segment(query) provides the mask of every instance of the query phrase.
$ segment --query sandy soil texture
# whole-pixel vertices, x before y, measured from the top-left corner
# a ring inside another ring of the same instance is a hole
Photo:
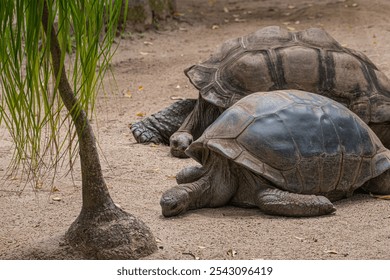
[[[291,1],[251,0],[242,1],[228,0],[180,0],[177,5],[182,16],[180,21],[172,20],[158,32],[150,31],[140,34],[125,34],[111,64],[115,80],[107,75],[105,86],[108,93],[98,98],[97,118],[94,123],[102,152],[102,161],[107,182],[113,199],[124,209],[145,221],[155,234],[160,249],[147,259],[390,259],[390,201],[375,199],[365,194],[358,194],[349,199],[336,202],[337,212],[333,215],[316,218],[289,218],[268,216],[255,209],[228,207],[192,211],[182,216],[167,219],[162,216],[159,201],[162,193],[175,184],[174,176],[181,168],[195,164],[192,159],[179,159],[171,157],[167,146],[136,144],[128,125],[171,104],[177,98],[197,98],[197,92],[183,73],[184,69],[207,58],[225,40],[243,35],[269,25],[280,25],[295,31],[311,27],[323,27],[343,45],[364,52],[386,75],[390,76],[390,23],[389,18],[390,2],[386,0],[362,0],[350,1],[326,0],[322,1],[306,0]],[[77,255],[67,255],[67,246],[58,246],[58,240],[78,215],[81,205],[81,185],[79,169],[76,165],[73,178],[58,176],[54,183],[57,192],[50,193],[50,184],[44,184],[38,191],[22,183],[19,176],[9,178],[0,185],[0,259],[22,259],[37,258],[56,259],[81,257]],[[0,134],[0,177],[4,176],[11,157],[12,141],[1,127]]]

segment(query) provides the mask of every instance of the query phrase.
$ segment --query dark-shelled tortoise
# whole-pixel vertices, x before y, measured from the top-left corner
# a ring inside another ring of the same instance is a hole
[[[295,216],[314,216],[332,213],[336,210],[331,202],[350,196],[357,189],[361,187],[367,191],[378,194],[390,194],[390,151],[385,148],[374,132],[355,114],[339,103],[320,95],[294,90],[287,90],[262,93],[255,93],[244,98],[228,109],[205,131],[203,135],[189,146],[186,153],[200,163],[201,166],[188,167],[179,172],[177,176],[178,185],[168,190],[163,194],[160,202],[164,216],[178,215],[192,209],[207,207],[218,207],[228,204],[259,207],[265,213],[276,215]]]
[[[188,115],[177,132],[172,135],[170,139],[171,151],[174,156],[185,156],[184,151],[193,140],[198,138],[209,125],[227,108],[246,95],[259,91],[269,91],[281,89],[298,89],[323,95],[344,104],[372,128],[386,147],[390,147],[390,81],[364,54],[342,46],[324,30],[317,28],[312,28],[297,32],[291,32],[276,26],[263,28],[246,36],[226,41],[208,60],[186,69],[185,73],[191,82],[199,91],[199,97],[192,111],[190,107],[180,111],[180,115],[172,115],[173,111],[162,111],[158,113],[160,120],[177,118],[181,121]],[[166,130],[166,125],[160,126],[159,122],[149,123],[147,119],[133,125],[131,129],[138,142],[145,142]]]

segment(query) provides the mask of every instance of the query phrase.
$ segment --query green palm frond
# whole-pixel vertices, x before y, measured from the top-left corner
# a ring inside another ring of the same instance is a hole
[[[0,125],[4,125],[8,130],[15,143],[15,151],[11,167],[17,167],[22,163],[27,165],[36,177],[46,167],[56,166],[66,155],[76,155],[75,150],[68,151],[70,146],[73,150],[78,146],[74,144],[74,130],[69,125],[69,113],[62,110],[63,104],[57,90],[59,77],[53,77],[53,68],[50,53],[50,38],[46,37],[42,24],[42,15],[44,0],[4,0],[0,4]],[[121,1],[101,0],[80,0],[76,1],[62,0],[46,0],[49,12],[49,28],[55,25],[62,52],[61,63],[61,69],[65,65],[70,66],[66,70],[75,94],[80,106],[74,106],[84,110],[89,114],[93,111],[95,98],[113,52],[112,45],[117,29],[117,23],[121,6]]]

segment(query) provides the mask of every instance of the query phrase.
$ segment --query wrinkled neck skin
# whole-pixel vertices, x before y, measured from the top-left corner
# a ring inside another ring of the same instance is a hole
[[[189,209],[196,209],[206,207],[218,207],[227,205],[236,192],[238,187],[237,177],[235,173],[234,165],[231,161],[216,153],[212,152],[206,157],[204,165],[205,172],[199,180],[187,185],[189,187],[190,203]]]
[[[178,130],[178,132],[185,132],[189,133],[193,136],[193,140],[197,139],[202,135],[206,128],[212,124],[222,113],[224,109],[216,106],[206,101],[200,95],[196,103],[192,112],[188,116],[185,120],[182,125]]]

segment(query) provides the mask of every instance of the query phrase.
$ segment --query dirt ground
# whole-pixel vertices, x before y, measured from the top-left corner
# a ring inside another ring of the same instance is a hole
[[[337,208],[336,214],[317,218],[291,218],[268,216],[255,209],[228,207],[192,211],[182,216],[167,219],[162,216],[159,202],[162,192],[175,185],[174,175],[183,167],[193,165],[194,160],[171,158],[168,146],[136,144],[130,132],[128,125],[171,104],[175,98],[197,97],[197,92],[184,75],[184,69],[207,58],[225,40],[247,34],[265,26],[278,25],[297,30],[313,27],[323,27],[343,45],[363,52],[385,73],[390,77],[390,22],[389,18],[390,2],[386,0],[326,1],[301,0],[295,1],[248,0],[244,1],[228,0],[178,0],[178,8],[181,16],[179,21],[173,19],[159,31],[149,31],[139,34],[125,34],[112,63],[115,80],[107,76],[105,85],[108,94],[99,96],[97,118],[94,123],[100,144],[105,175],[112,197],[122,208],[140,218],[148,224],[157,239],[159,250],[147,259],[390,259],[390,201],[376,199],[364,194],[357,194],[351,198],[334,203]],[[10,178],[0,185],[0,259],[46,259],[79,258],[65,254],[66,248],[58,245],[58,238],[63,235],[79,213],[81,205],[81,186],[79,168],[75,168],[73,182],[71,176],[57,178],[53,185],[60,191],[51,194],[48,184],[37,190],[20,182],[20,176]],[[0,141],[0,177],[4,176],[11,157],[12,141],[1,128]]]

